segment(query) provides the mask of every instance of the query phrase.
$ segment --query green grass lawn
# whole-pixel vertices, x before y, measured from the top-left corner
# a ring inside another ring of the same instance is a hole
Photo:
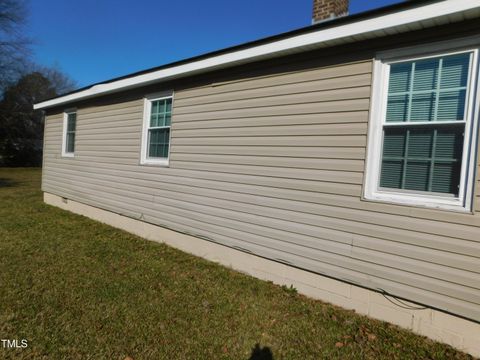
[[[445,346],[383,322],[372,320],[334,306],[300,296],[293,291],[250,277],[160,244],[154,243],[89,219],[43,204],[39,169],[0,169],[0,339],[28,339],[28,347],[24,349],[5,349],[0,346],[0,359],[153,359],[426,359],[466,359],[470,357]],[[251,354],[257,343],[260,349]]]

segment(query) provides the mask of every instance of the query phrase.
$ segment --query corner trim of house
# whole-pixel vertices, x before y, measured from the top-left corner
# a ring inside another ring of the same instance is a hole
[[[414,310],[396,306],[381,294],[377,292],[293,267],[205,240],[111,212],[45,192],[44,197],[45,203],[79,214],[137,235],[146,239],[166,244],[183,251],[209,260],[261,279],[274,282],[275,284],[295,287],[299,293],[348,309],[353,310],[360,314],[395,324],[436,341],[442,342],[480,358],[480,324],[430,308],[419,310]],[[402,302],[415,308],[414,303]]]

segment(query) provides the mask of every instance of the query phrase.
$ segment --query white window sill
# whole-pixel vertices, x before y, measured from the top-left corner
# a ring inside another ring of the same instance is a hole
[[[399,193],[382,191],[378,191],[371,194],[367,194],[364,196],[364,200],[371,201],[375,201],[393,204],[402,205],[414,206],[418,207],[452,211],[461,212],[471,212],[470,208],[467,208],[461,199],[454,197],[451,198],[439,196],[432,196],[415,194]]]
[[[73,158],[74,157],[74,153],[64,153],[63,152],[62,157],[70,158]]]
[[[140,163],[142,165],[150,165],[155,166],[168,167],[169,165],[169,159],[142,159]]]

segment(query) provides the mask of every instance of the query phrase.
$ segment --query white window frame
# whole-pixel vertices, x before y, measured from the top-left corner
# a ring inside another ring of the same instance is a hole
[[[172,127],[171,129],[173,118],[174,95],[173,91],[166,91],[159,93],[151,94],[144,97],[144,114],[143,118],[142,139],[141,153],[140,164],[145,165],[169,166],[171,146]],[[151,114],[152,102],[159,100],[163,100],[165,99],[172,99],[172,116],[170,126],[165,126],[162,128],[170,128],[169,135],[169,143],[168,158],[148,158],[148,135],[150,128],[150,118]]]
[[[367,155],[363,199],[398,204],[440,209],[444,210],[464,212],[472,212],[474,189],[474,182],[477,164],[477,153],[480,89],[478,78],[479,70],[479,53],[480,39],[472,37],[461,39],[405,48],[377,53],[374,60],[373,69],[373,82],[367,145]],[[386,115],[390,64],[398,62],[413,61],[431,57],[452,55],[467,52],[472,52],[472,60],[469,80],[468,80],[464,143],[460,184],[458,197],[437,194],[391,189],[379,188],[381,168],[383,140],[383,132]]]
[[[67,144],[68,118],[68,115],[71,114],[75,113],[76,114],[75,135],[75,140],[74,140],[76,143],[76,134],[77,132],[76,127],[77,129],[78,114],[76,109],[69,109],[64,111],[63,116],[63,125],[62,146],[62,157],[74,157],[75,155],[75,149],[74,152],[67,152],[66,146]],[[75,148],[75,143],[74,145],[74,150]]]

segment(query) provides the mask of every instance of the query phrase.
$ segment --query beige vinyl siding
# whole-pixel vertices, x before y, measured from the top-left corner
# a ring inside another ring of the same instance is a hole
[[[257,69],[254,76],[234,76],[191,85],[187,81],[175,86],[170,163],[169,167],[139,166],[140,156],[143,103],[141,94],[125,101],[91,105],[87,103],[78,106],[75,159],[61,158],[62,117],[60,113],[49,114],[46,124],[43,190],[78,201],[214,241],[313,271],[446,310],[473,319],[480,320],[480,215],[458,213],[365,201],[361,199],[364,174],[372,63],[369,57],[333,65],[313,65],[311,59],[291,70],[265,75]]]

